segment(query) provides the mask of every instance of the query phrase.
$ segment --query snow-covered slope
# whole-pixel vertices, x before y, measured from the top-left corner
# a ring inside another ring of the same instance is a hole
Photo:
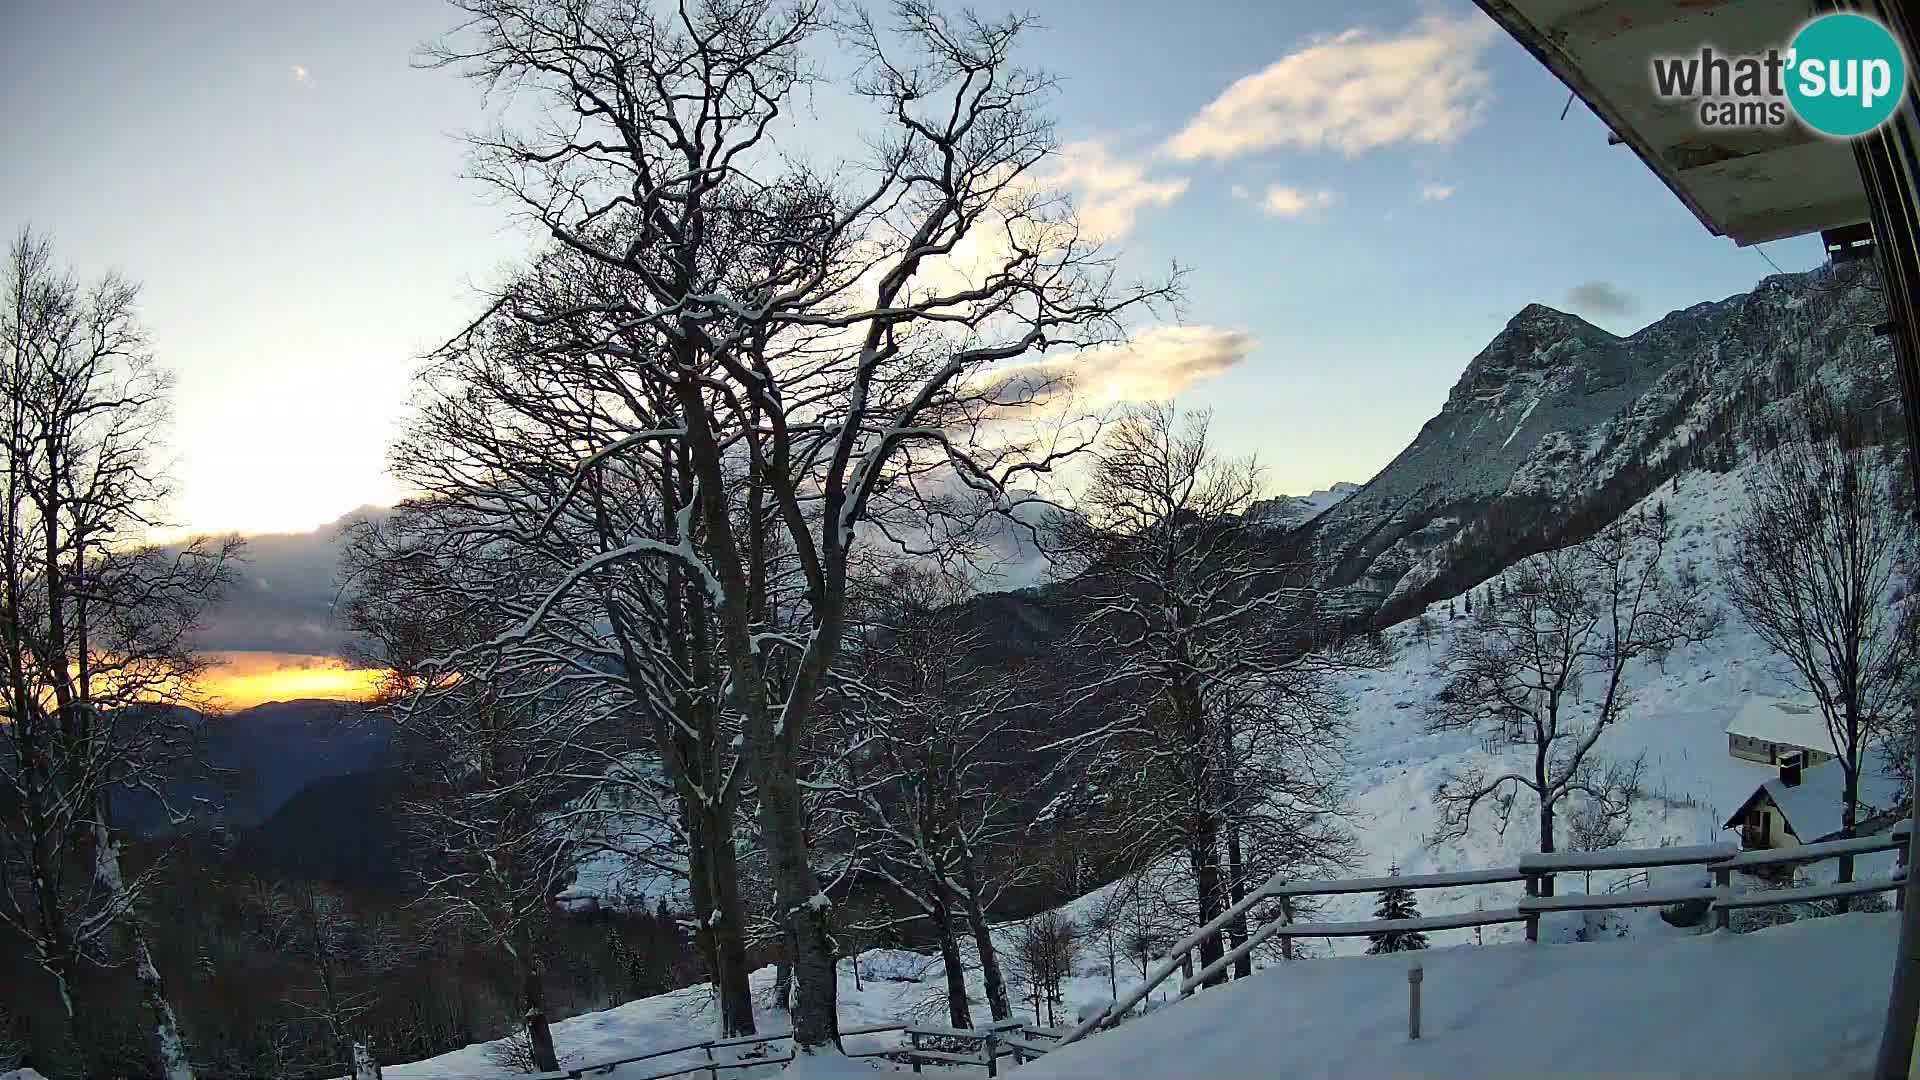
[[[1855,915],[1796,924],[1746,935],[1717,935],[1680,942],[1495,947],[1424,952],[1422,1038],[1407,1039],[1407,954],[1301,962],[1203,993],[1174,1008],[1088,1039],[1018,1070],[1021,1080],[1147,1080],[1396,1077],[1821,1077],[1833,1080],[1870,1075],[1885,1007],[1898,923],[1892,915]]]
[[[1598,744],[1597,754],[1620,758],[1646,753],[1645,795],[1625,846],[1703,843],[1738,839],[1719,827],[1758,785],[1777,775],[1773,769],[1730,756],[1724,728],[1748,699],[1793,696],[1780,661],[1730,611],[1716,638],[1676,650],[1662,663],[1639,663],[1628,670],[1629,706],[1626,715]],[[1434,633],[1423,643],[1410,622],[1387,631],[1396,656],[1385,668],[1349,678],[1353,759],[1350,777],[1363,847],[1362,872],[1385,873],[1392,864],[1414,874],[1511,864],[1536,845],[1528,825],[1519,821],[1502,837],[1484,817],[1469,837],[1432,847],[1425,842],[1438,820],[1431,794],[1450,768],[1503,757],[1523,766],[1526,747],[1486,747],[1477,733],[1428,732],[1422,711],[1439,689],[1438,665],[1457,627],[1441,600],[1427,614]],[[1689,562],[1712,578],[1716,553],[1725,547],[1732,516],[1744,498],[1745,468],[1722,474],[1688,471],[1644,500],[1638,511],[1663,502],[1673,519],[1676,540],[1668,556],[1670,569]],[[1421,892],[1423,914],[1498,907],[1521,892],[1515,885]],[[1329,918],[1365,918],[1369,895],[1329,899]],[[1517,927],[1487,927],[1487,941],[1517,937]],[[1595,875],[1593,889],[1598,892],[1622,874]],[[1452,931],[1439,940],[1471,940],[1474,931]],[[1338,943],[1349,952],[1364,947],[1362,939]]]

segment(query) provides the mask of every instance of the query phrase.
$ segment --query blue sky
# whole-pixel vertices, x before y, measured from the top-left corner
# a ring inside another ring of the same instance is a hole
[[[1624,333],[1677,308],[1743,291],[1772,270],[1759,254],[1713,237],[1579,104],[1561,121],[1567,91],[1468,3],[1264,3],[1043,0],[1024,58],[1059,74],[1060,177],[1143,272],[1175,260],[1192,268],[1182,334],[1148,333],[1128,385],[1178,391],[1182,406],[1211,406],[1224,447],[1260,456],[1276,493],[1368,478],[1410,440],[1472,356],[1526,302],[1547,302]],[[476,311],[477,292],[534,243],[463,174],[462,132],[485,121],[479,90],[450,73],[410,67],[413,47],[451,27],[454,13],[434,0],[323,4],[12,2],[0,25],[0,96],[10,107],[0,134],[0,226],[45,228],[84,274],[116,268],[142,281],[157,356],[177,374],[174,520],[196,530],[299,531],[398,496],[382,470],[417,358]],[[1769,244],[1766,254],[1788,271],[1820,260],[1815,240]]]

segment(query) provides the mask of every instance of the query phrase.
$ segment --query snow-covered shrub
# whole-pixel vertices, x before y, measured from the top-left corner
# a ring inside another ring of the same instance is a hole
[[[871,949],[862,954],[858,961],[864,978],[885,982],[911,983],[919,981],[936,961],[933,957],[908,950],[894,949]]]
[[[1734,933],[1745,933],[1813,918],[1823,918],[1841,913],[1838,899],[1823,899],[1762,907],[1738,909],[1732,912],[1728,922]],[[1855,912],[1885,912],[1892,906],[1885,893],[1851,897],[1848,902],[1848,910]],[[1797,870],[1790,878],[1770,882],[1756,879],[1748,884],[1756,891],[1769,891],[1804,887],[1811,883]]]
[[[486,1060],[498,1069],[530,1074],[537,1071],[529,1032],[523,1024],[515,1028],[511,1034],[489,1045],[484,1053]],[[558,1054],[559,1064],[564,1068],[578,1062],[579,1054]]]

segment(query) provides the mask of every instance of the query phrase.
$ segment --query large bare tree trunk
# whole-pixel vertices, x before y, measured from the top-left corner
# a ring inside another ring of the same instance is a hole
[[[790,942],[792,969],[797,988],[791,1013],[795,1044],[802,1051],[838,1046],[836,967],[830,932],[830,906],[813,873],[804,834],[800,794],[788,753],[768,747],[755,749],[756,785],[760,791],[762,830],[768,841],[768,854],[776,894],[783,909],[777,914]]]
[[[1200,925],[1207,924],[1224,911],[1221,875],[1219,863],[1217,828],[1209,817],[1203,815],[1194,828],[1195,835],[1189,851],[1199,907],[1198,920]],[[1199,948],[1202,967],[1208,967],[1225,954],[1220,933],[1214,933],[1202,938]],[[1219,985],[1227,979],[1224,971],[1209,978],[1207,986]]]
[[[1555,818],[1553,805],[1543,799],[1540,806],[1539,817],[1539,843],[1542,854],[1555,852]],[[1540,896],[1555,896],[1555,877],[1549,874],[1538,878]]]
[[[559,1065],[545,1002],[544,974],[540,962],[529,953],[524,961],[523,980],[524,1017],[536,1070],[544,1072],[558,1071]]]
[[[1554,802],[1545,794],[1549,789],[1547,750],[1546,745],[1537,745],[1536,750],[1536,792],[1539,796],[1538,837],[1539,851],[1544,854],[1556,852]],[[1551,875],[1544,875],[1538,879],[1540,896],[1555,896],[1555,878]]]
[[[966,892],[963,903],[973,935],[982,970],[984,988],[992,1018],[997,1021],[1011,1018],[1012,1012],[1009,997],[980,893],[979,877],[972,850],[963,848],[960,864],[962,879]]]
[[[94,813],[95,875],[97,884],[114,898],[115,907],[124,912],[132,954],[134,974],[140,986],[143,1006],[148,1012],[154,1039],[153,1049],[156,1073],[166,1080],[193,1080],[194,1073],[186,1055],[184,1040],[174,1011],[167,997],[163,980],[152,958],[146,934],[133,900],[128,894],[122,869],[119,843],[112,833],[106,796],[103,791],[97,800]]]
[[[163,980],[151,956],[145,932],[135,917],[130,920],[130,931],[134,953],[135,974],[141,988],[143,1006],[147,1009],[153,1027],[155,1062],[159,1075],[166,1080],[193,1080],[194,1074],[186,1055],[185,1045],[177,1019],[166,993]]]
[[[1230,903],[1237,905],[1247,893],[1246,868],[1239,826],[1230,822],[1227,829],[1228,851],[1228,892]],[[1243,914],[1230,922],[1227,929],[1232,946],[1237,949],[1247,941],[1249,932],[1247,917]],[[1240,955],[1233,965],[1235,979],[1250,977],[1252,970],[1251,953]]]
[[[713,967],[711,971],[721,1006],[727,1036],[754,1034],[757,1030],[751,993],[745,937],[746,915],[738,877],[737,860],[730,816],[710,815],[710,826],[712,834],[708,850],[711,883],[707,915],[718,915],[717,924],[710,927]]]
[[[957,1029],[968,1029],[972,1027],[965,977],[965,969],[954,931],[952,915],[944,901],[936,901],[936,912],[933,916],[937,929],[939,946],[946,978],[950,1024]]]

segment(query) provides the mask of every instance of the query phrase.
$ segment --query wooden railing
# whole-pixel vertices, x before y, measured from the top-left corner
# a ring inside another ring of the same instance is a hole
[[[1546,913],[1705,903],[1714,915],[1716,927],[1727,928],[1731,910],[1897,891],[1897,903],[1904,904],[1909,825],[1904,821],[1890,834],[1804,845],[1788,849],[1744,852],[1731,842],[1682,847],[1525,855],[1516,867],[1330,881],[1288,882],[1276,876],[1175,945],[1138,986],[1068,1032],[1057,1045],[1070,1044],[1101,1028],[1117,1023],[1176,971],[1184,972],[1178,991],[1183,998],[1219,979],[1228,968],[1275,938],[1366,936],[1389,932],[1423,932],[1525,922],[1527,941],[1537,941],[1539,917]],[[1292,922],[1291,898],[1381,891],[1389,887],[1416,890],[1507,883],[1524,881],[1526,894],[1514,907],[1413,918],[1315,923]],[[1898,851],[1898,865],[1891,875],[1841,884],[1735,892],[1731,882],[1732,871],[1805,863],[1890,850]],[[1676,866],[1702,866],[1714,875],[1712,887],[1638,888],[1595,894],[1551,895],[1557,874],[1630,869],[1650,884],[1646,870]],[[1196,972],[1191,954],[1203,942],[1265,902],[1280,901],[1280,914],[1262,923],[1248,938]]]
[[[1396,931],[1435,931],[1524,922],[1528,941],[1537,941],[1539,916],[1548,912],[1600,910],[1706,902],[1718,928],[1726,928],[1732,910],[1857,896],[1897,889],[1897,903],[1904,904],[1909,824],[1903,821],[1892,833],[1774,850],[1742,851],[1734,844],[1522,856],[1517,867],[1295,883],[1276,876],[1175,945],[1138,986],[1071,1029],[1043,1027],[1010,1019],[970,1030],[894,1023],[841,1029],[842,1038],[902,1032],[904,1044],[844,1052],[849,1058],[888,1057],[911,1064],[916,1074],[924,1064],[979,1067],[995,1078],[1002,1057],[1023,1063],[1120,1020],[1177,970],[1185,973],[1178,989],[1182,998],[1209,984],[1237,962],[1275,938],[1363,936]],[[1420,890],[1510,883],[1524,881],[1527,895],[1513,907],[1402,919],[1307,923],[1292,922],[1294,898],[1374,892],[1389,888]],[[703,1041],[536,1075],[528,1080],[580,1080],[634,1064],[701,1050],[707,1060],[647,1074],[633,1080],[658,1080],[700,1073],[714,1080],[724,1071],[793,1061],[794,1054],[720,1060],[713,1051],[791,1040],[787,1033]],[[1897,850],[1897,865],[1893,874],[1846,883],[1736,892],[1731,883],[1732,872],[1792,865]],[[1597,894],[1548,895],[1557,874],[1632,870],[1637,884],[1651,884],[1646,872],[1652,868],[1701,865],[1714,876],[1712,887],[1633,888]],[[1281,914],[1262,922],[1247,940],[1196,972],[1191,956],[1201,943],[1262,904],[1276,901]]]
[[[1066,1029],[1029,1025],[1015,1018],[968,1030],[898,1023],[841,1028],[841,1038],[902,1032],[906,1042],[864,1050],[844,1050],[844,1056],[852,1058],[887,1057],[910,1064],[917,1074],[924,1064],[971,1066],[985,1069],[988,1077],[997,1077],[1000,1059],[1011,1057],[1017,1064],[1045,1055],[1068,1033]],[[715,1080],[725,1071],[791,1062],[795,1055],[790,1047],[784,1056],[755,1056],[726,1060],[716,1058],[714,1051],[791,1041],[790,1032],[707,1040],[549,1072],[532,1074],[527,1080],[575,1080],[612,1073],[618,1067],[703,1051],[706,1060],[649,1073],[634,1080],[658,1080],[702,1073]],[[964,1044],[971,1052],[939,1048]]]

